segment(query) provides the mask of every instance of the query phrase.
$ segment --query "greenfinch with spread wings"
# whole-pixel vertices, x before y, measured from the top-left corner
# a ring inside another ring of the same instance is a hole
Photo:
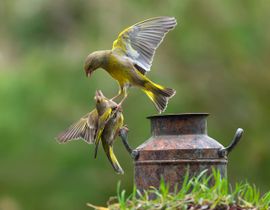
[[[118,109],[118,105],[113,101],[106,98],[101,91],[97,90],[94,98],[96,103],[96,108],[82,117],[80,120],[73,124],[68,128],[57,136],[57,140],[61,143],[65,143],[72,140],[76,140],[83,139],[86,143],[91,144],[95,143],[96,145],[99,142],[101,135],[106,123],[109,119],[112,113],[112,110],[117,107]]]
[[[119,108],[117,104],[113,101],[106,98],[101,91],[96,91],[95,102],[96,100],[96,109],[98,114],[97,129],[94,142],[96,146],[95,149],[95,153],[94,157],[96,158],[99,144],[103,130],[115,111],[116,108]]]
[[[113,43],[112,50],[105,50],[93,52],[87,56],[84,67],[86,74],[89,78],[96,69],[102,68],[108,72],[115,80],[117,80],[120,87],[119,94],[112,98],[114,99],[120,96],[123,96],[119,104],[120,106],[128,94],[128,88],[132,86],[140,88],[150,99],[160,113],[166,109],[169,99],[175,95],[176,91],[173,89],[164,87],[151,81],[145,74],[150,71],[154,55],[156,50],[166,35],[170,30],[174,29],[177,23],[174,17],[164,17],[157,17],[145,20],[129,27],[122,31]]]
[[[96,91],[95,100],[96,104],[96,108],[87,114],[83,116],[80,120],[73,124],[68,128],[57,136],[58,143],[66,143],[72,140],[82,139],[89,144],[95,144],[95,156],[96,158],[98,146],[100,141],[101,140],[104,151],[114,169],[119,175],[124,173],[114,153],[113,148],[113,144],[116,138],[119,134],[119,130],[123,127],[123,123],[124,119],[121,108],[113,101],[108,99],[103,95],[101,91]]]
[[[124,128],[123,127],[124,118],[122,112],[121,108],[116,108],[116,109],[112,111],[110,116],[101,134],[101,140],[103,148],[107,156],[107,157],[115,171],[119,174],[123,174],[124,172],[119,163],[114,153],[113,149],[113,145],[116,139],[119,135],[120,129]]]

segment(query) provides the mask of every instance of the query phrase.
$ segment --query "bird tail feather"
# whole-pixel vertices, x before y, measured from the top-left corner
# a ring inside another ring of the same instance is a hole
[[[102,144],[105,152],[112,166],[116,172],[116,173],[120,174],[124,174],[124,172],[119,163],[115,155],[114,156],[113,147],[109,145],[104,141],[102,141]]]
[[[150,82],[146,83],[145,87],[143,90],[146,94],[151,100],[154,104],[156,108],[159,112],[160,113],[166,110],[167,105],[170,98],[171,98],[175,95],[176,91],[175,90],[171,88],[167,88],[149,81]]]

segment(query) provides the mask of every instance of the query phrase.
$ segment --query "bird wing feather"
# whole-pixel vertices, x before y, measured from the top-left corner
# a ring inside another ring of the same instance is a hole
[[[163,16],[161,17],[157,17],[145,20],[129,27],[123,31],[119,34],[117,39],[113,42],[113,49],[120,49],[127,57],[131,59],[134,64],[138,66],[138,69],[143,70],[143,73],[150,71],[150,70],[155,52],[158,47],[163,40],[168,31],[173,30],[177,23],[175,17],[169,17]]]
[[[73,124],[68,128],[57,136],[57,139],[59,143],[65,143],[72,140],[77,140],[82,139],[89,144],[93,144],[94,142],[96,132],[97,128],[97,114],[96,110],[93,110],[93,111],[87,114],[78,121],[77,122]]]

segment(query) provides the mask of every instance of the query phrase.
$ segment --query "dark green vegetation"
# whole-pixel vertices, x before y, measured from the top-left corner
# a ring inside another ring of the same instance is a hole
[[[176,190],[174,193],[170,193],[168,185],[162,181],[158,190],[154,188],[142,193],[134,188],[131,195],[127,196],[125,190],[120,191],[120,184],[118,184],[117,193],[117,198],[111,198],[108,203],[108,209],[113,210],[126,210],[130,209],[135,210],[159,210],[157,209],[166,210],[173,210],[177,209],[181,210],[192,209],[205,210],[210,209],[214,210],[237,209],[251,209],[268,210],[270,206],[270,191],[262,195],[255,185],[252,185],[247,182],[236,183],[234,187],[229,184],[227,179],[221,178],[219,173],[214,172],[213,176],[205,176],[203,171],[198,177],[194,177],[190,179],[186,176],[180,191]],[[90,204],[87,205],[90,207],[95,207]],[[154,199],[150,199],[150,197],[155,197]]]
[[[103,206],[108,198],[114,194],[116,182],[120,179],[124,189],[132,192],[133,170],[132,161],[119,141],[115,146],[116,154],[125,172],[124,176],[115,175],[101,149],[97,160],[93,159],[93,148],[82,142],[73,142],[66,145],[58,145],[54,138],[58,133],[94,107],[93,97],[95,89],[102,89],[105,95],[112,96],[117,93],[118,87],[105,71],[97,71],[90,80],[84,75],[83,68],[84,59],[88,53],[96,50],[110,48],[117,35],[124,27],[146,18],[161,15],[175,16],[179,23],[177,28],[168,34],[164,42],[157,51],[149,77],[160,84],[177,89],[177,95],[170,101],[167,112],[211,112],[208,122],[210,136],[215,138],[225,145],[229,144],[237,126],[246,129],[243,138],[229,158],[229,177],[232,183],[246,179],[255,184],[264,192],[269,190],[270,182],[270,143],[269,139],[270,111],[270,70],[270,26],[270,2],[263,0],[228,1],[162,0],[151,1],[103,0],[94,1],[84,0],[0,0],[0,207],[10,205],[13,209],[37,210],[61,210],[88,209],[84,204],[89,201]],[[150,136],[149,122],[144,117],[156,113],[154,106],[142,92],[131,88],[129,97],[123,105],[126,122],[130,128],[129,139],[132,146],[138,146]]]

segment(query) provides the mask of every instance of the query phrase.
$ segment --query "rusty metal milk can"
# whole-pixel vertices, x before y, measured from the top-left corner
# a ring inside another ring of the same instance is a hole
[[[240,139],[243,132],[243,130],[239,128],[236,132],[235,136],[231,144],[225,148],[215,140],[207,135],[207,119],[208,114],[204,113],[189,113],[185,114],[159,115],[148,117],[151,122],[151,130],[152,136],[144,143],[137,148],[138,153],[138,157],[135,161],[135,183],[138,189],[141,190],[147,189],[151,186],[158,188],[162,176],[165,182],[170,184],[172,190],[176,184],[180,187],[188,169],[190,176],[198,174],[204,170],[209,168],[208,172],[212,173],[212,167],[220,171],[222,177],[226,176],[227,170],[227,156]]]

